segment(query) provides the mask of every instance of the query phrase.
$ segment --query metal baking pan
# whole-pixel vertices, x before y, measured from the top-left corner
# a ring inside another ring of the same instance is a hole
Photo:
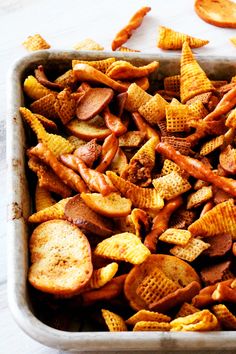
[[[24,104],[22,89],[22,81],[28,73],[38,65],[42,64],[47,68],[58,67],[61,71],[70,67],[71,60],[76,58],[84,60],[97,60],[113,56],[120,59],[126,59],[137,65],[144,64],[157,59],[160,63],[160,67],[152,78],[158,78],[179,73],[180,54],[166,53],[162,54],[136,53],[98,52],[89,52],[67,51],[48,50],[34,53],[17,61],[13,67],[8,78],[7,153],[7,161],[8,169],[7,173],[8,209],[7,234],[8,240],[8,296],[10,309],[18,325],[31,337],[45,345],[59,349],[73,351],[86,351],[105,352],[111,350],[118,351],[153,350],[157,351],[172,350],[198,350],[215,349],[219,350],[236,349],[236,334],[232,331],[199,333],[191,332],[123,332],[118,333],[104,332],[98,332],[93,330],[68,332],[55,329],[45,324],[36,317],[32,304],[32,298],[27,286],[28,256],[27,242],[29,234],[26,221],[31,209],[31,203],[29,190],[31,182],[26,178],[25,165],[25,158],[26,136],[21,118],[18,112],[19,107]],[[236,74],[236,59],[227,57],[211,57],[197,56],[198,61],[211,79],[228,79]]]

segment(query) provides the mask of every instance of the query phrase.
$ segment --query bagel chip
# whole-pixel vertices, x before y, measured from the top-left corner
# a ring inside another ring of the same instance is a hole
[[[72,296],[78,293],[89,281],[92,275],[93,268],[91,258],[91,252],[89,243],[86,237],[78,228],[67,221],[63,220],[52,220],[40,224],[34,231],[30,239],[31,264],[28,276],[31,285],[40,290],[51,294],[60,295]]]

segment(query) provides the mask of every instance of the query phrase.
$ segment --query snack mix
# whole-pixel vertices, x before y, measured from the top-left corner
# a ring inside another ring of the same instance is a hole
[[[30,183],[33,187],[34,210],[27,220],[33,229],[29,244],[31,262],[28,277],[38,316],[47,310],[43,320],[52,327],[70,331],[72,318],[81,324],[75,330],[88,330],[91,323],[97,330],[122,331],[215,331],[236,329],[235,305],[236,301],[235,259],[236,253],[236,139],[236,81],[211,81],[194,57],[190,47],[205,46],[208,42],[161,27],[158,46],[164,49],[182,48],[180,74],[154,80],[154,72],[159,71],[159,63],[155,61],[137,66],[126,60],[119,60],[112,57],[95,61],[72,60],[72,66],[57,76],[41,64],[24,80],[23,87],[27,105],[19,110],[28,129],[29,141],[27,152]],[[123,45],[138,26],[150,8],[143,8],[132,17],[126,28],[120,31],[112,43],[112,50],[132,51]],[[91,49],[103,50],[94,41],[86,39],[85,44]],[[81,49],[83,42],[75,48]]]

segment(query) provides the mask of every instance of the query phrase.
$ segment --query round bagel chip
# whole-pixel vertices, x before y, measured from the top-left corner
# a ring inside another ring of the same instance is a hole
[[[143,281],[145,277],[152,273],[154,267],[158,267],[165,275],[167,277],[181,287],[184,287],[194,281],[200,283],[200,279],[196,272],[190,265],[176,257],[162,254],[151,254],[142,264],[134,266],[127,276],[124,287],[124,292],[127,299],[130,305],[133,309],[138,311],[142,309],[149,309],[146,303],[141,297],[137,295],[137,290],[139,286]]]
[[[91,259],[91,251],[89,243],[85,235],[75,226],[69,222],[64,220],[52,220],[40,224],[34,231],[30,240],[31,265],[29,271],[28,278],[30,283],[36,288],[44,292],[59,295],[73,296],[79,292],[89,281],[92,275],[93,267]]]
[[[236,5],[233,1],[227,0],[195,0],[195,11],[200,18],[209,24],[214,25],[220,27],[232,28],[236,28]]]

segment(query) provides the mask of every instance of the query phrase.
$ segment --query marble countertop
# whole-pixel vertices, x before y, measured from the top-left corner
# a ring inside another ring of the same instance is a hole
[[[6,230],[5,226],[6,220],[6,176],[5,148],[6,142],[5,137],[6,111],[6,74],[14,61],[27,53],[21,43],[29,36],[39,32],[50,44],[53,49],[72,49],[73,45],[82,40],[89,37],[101,44],[106,50],[110,50],[112,40],[117,32],[125,25],[136,10],[143,6],[149,6],[153,9],[145,18],[142,25],[133,35],[125,45],[144,52],[157,53],[162,51],[156,47],[158,25],[163,25],[203,39],[207,39],[211,42],[205,47],[193,50],[196,53],[206,55],[220,55],[236,57],[236,48],[228,39],[236,35],[236,29],[225,29],[212,26],[203,21],[194,13],[194,0],[151,0],[143,1],[121,0],[117,1],[105,0],[96,1],[90,0],[69,0],[65,1],[59,0],[0,0],[0,56],[1,60],[0,73],[0,197],[0,278],[0,354],[62,354],[62,352],[55,349],[48,348],[36,342],[23,333],[14,321],[7,306],[6,281]],[[144,349],[138,353],[147,353]],[[214,353],[222,353],[216,349]]]

